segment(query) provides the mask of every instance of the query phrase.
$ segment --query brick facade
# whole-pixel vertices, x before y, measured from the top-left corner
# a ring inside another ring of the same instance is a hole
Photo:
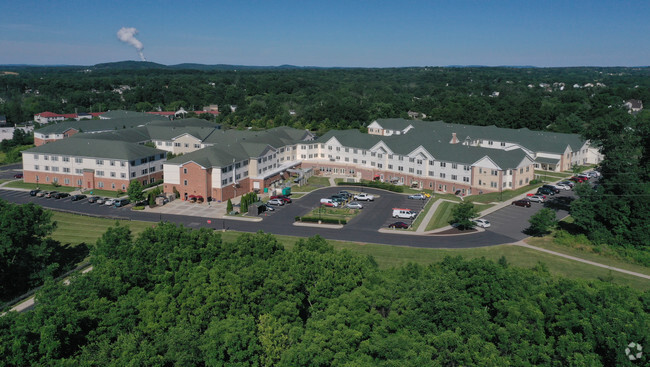
[[[100,189],[102,190],[115,191],[121,190],[125,192],[128,188],[130,180],[126,179],[120,179],[108,177],[97,177],[92,170],[84,171],[83,175],[77,175],[47,172],[24,171],[23,181],[27,183],[46,184],[51,184],[56,181],[62,186],[71,187],[81,187],[85,190]],[[147,185],[151,180],[155,181],[162,180],[163,176],[162,172],[158,172],[149,175],[136,178],[141,181],[147,181]]]

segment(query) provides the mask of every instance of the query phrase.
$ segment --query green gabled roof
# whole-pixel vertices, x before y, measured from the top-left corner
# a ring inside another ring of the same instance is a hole
[[[191,126],[196,127],[208,127],[219,128],[222,126],[214,122],[196,118],[192,118],[173,120],[168,120],[167,118],[163,118],[159,121],[156,121],[149,124],[149,126],[154,125],[170,126],[181,127],[187,127]]]
[[[551,158],[543,157],[538,157],[534,160],[537,162],[541,163],[554,164],[558,164],[560,161],[560,159]]]
[[[227,147],[224,149],[218,146],[211,146],[192,152],[184,154],[167,161],[168,164],[173,164],[182,165],[189,162],[194,162],[206,168],[227,166],[233,163],[233,159],[236,161],[240,161],[250,158],[241,147]]]
[[[118,141],[122,141],[132,143],[139,143],[151,140],[148,132],[145,127],[134,127],[136,128],[120,129],[111,131],[95,133],[76,134],[70,137],[70,139],[97,139]]]
[[[121,141],[97,139],[74,138],[76,139],[66,139],[53,142],[29,149],[25,151],[30,153],[49,154],[110,159],[131,160],[159,154],[167,154],[162,150],[153,148],[138,144]]]
[[[406,133],[407,136],[424,135],[433,140],[438,140],[449,143],[454,132],[461,143],[467,138],[473,139],[501,141],[516,143],[527,149],[537,152],[544,152],[562,154],[569,145],[573,151],[580,149],[586,141],[577,134],[569,134],[537,131],[533,131],[526,128],[517,129],[499,128],[495,126],[480,126],[446,123],[442,121],[420,121],[401,119],[380,119],[376,121],[383,127],[393,130],[404,130],[409,124],[415,128]]]
[[[151,139],[160,140],[170,140],[186,134],[188,134],[202,141],[215,131],[218,127],[214,126],[210,127],[190,126],[180,126],[158,125],[148,125],[146,128]]]
[[[387,119],[379,119],[375,120],[382,128],[390,130],[402,130],[409,126],[409,124],[415,126],[414,122],[417,121],[408,120],[400,118],[389,118]]]
[[[116,130],[141,126],[146,125],[152,122],[161,120],[161,118],[167,120],[163,117],[147,115],[147,116],[102,120],[91,120],[69,121],[59,123],[49,124],[42,128],[36,130],[36,132],[46,134],[60,134],[72,128],[85,133],[92,132]]]
[[[369,149],[371,148],[380,141],[388,137],[366,134],[356,130],[331,130],[326,133],[315,140],[316,143],[325,143],[333,137],[337,139],[343,146],[361,149]]]
[[[149,114],[142,112],[131,111],[125,110],[111,110],[113,111],[108,111],[102,114],[101,117],[107,119],[127,118],[138,117],[150,116],[154,116],[156,115]],[[164,118],[168,120],[167,118],[163,117]]]

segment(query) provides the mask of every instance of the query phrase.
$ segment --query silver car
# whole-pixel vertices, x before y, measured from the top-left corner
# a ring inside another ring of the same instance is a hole
[[[355,209],[363,209],[363,205],[362,204],[358,202],[353,201],[345,205],[346,208]]]
[[[543,203],[545,199],[544,198],[543,196],[539,195],[535,195],[528,197],[528,199],[533,202],[536,202]]]

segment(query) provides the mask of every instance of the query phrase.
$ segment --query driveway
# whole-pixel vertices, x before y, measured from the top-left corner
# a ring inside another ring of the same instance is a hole
[[[487,216],[493,224],[488,230],[477,233],[447,236],[439,235],[404,235],[397,231],[393,233],[381,233],[377,231],[391,221],[392,208],[399,207],[418,209],[416,205],[424,205],[425,201],[408,200],[405,195],[363,187],[363,191],[379,197],[373,202],[365,202],[362,212],[341,229],[299,226],[293,226],[294,217],[304,215],[319,205],[320,198],[327,197],[341,190],[362,191],[360,187],[331,187],[314,191],[282,207],[259,222],[242,221],[216,217],[212,218],[142,211],[133,211],[126,208],[116,208],[87,203],[86,199],[80,202],[71,202],[68,198],[60,200],[31,197],[28,192],[0,189],[0,198],[20,204],[31,202],[51,209],[106,217],[156,222],[161,221],[168,221],[194,228],[206,227],[216,229],[228,229],[246,232],[256,232],[260,230],[274,234],[306,237],[317,235],[330,239],[354,242],[430,248],[468,248],[489,246],[516,242],[527,237],[522,230],[528,226],[528,218],[543,206],[535,203],[532,208],[526,208],[506,206]],[[206,223],[209,218],[211,223]]]

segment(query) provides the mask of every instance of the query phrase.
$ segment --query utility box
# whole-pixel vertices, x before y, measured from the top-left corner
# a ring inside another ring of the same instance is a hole
[[[291,187],[286,187],[282,189],[282,195],[287,196],[289,196],[291,193]]]
[[[260,202],[251,203],[248,208],[248,214],[251,215],[257,216],[266,211],[266,206],[263,202],[259,201]]]

